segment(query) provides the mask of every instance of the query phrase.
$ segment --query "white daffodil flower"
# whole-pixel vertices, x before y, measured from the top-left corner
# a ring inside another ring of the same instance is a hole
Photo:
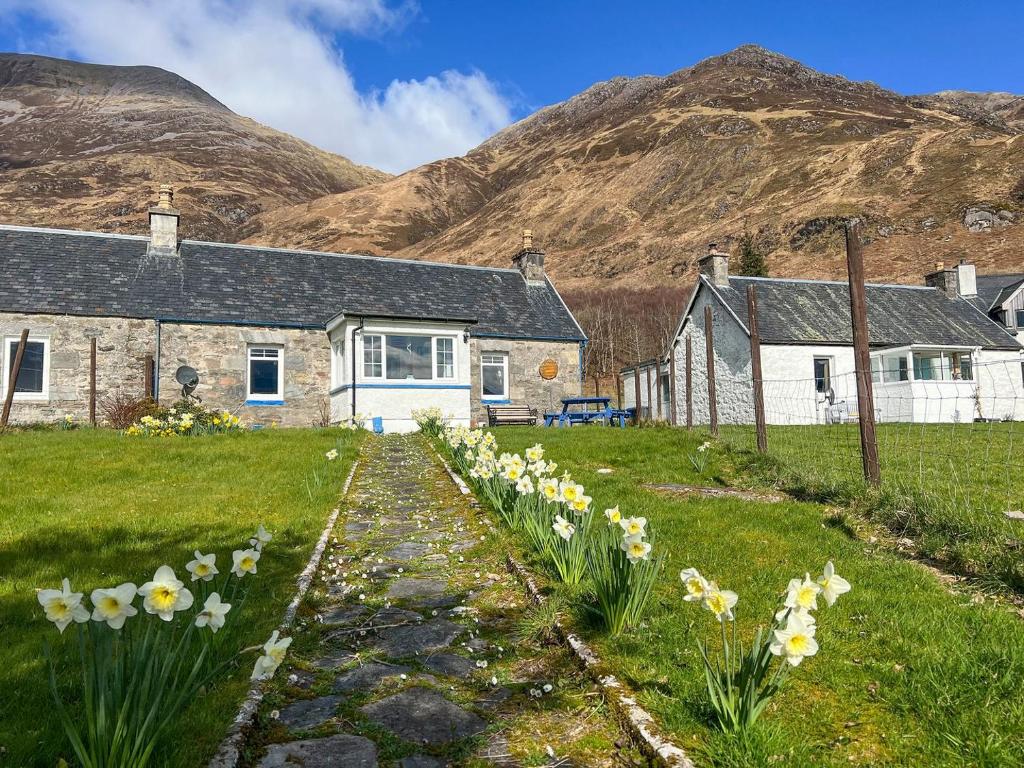
[[[575,526],[560,515],[556,515],[555,522],[552,526],[553,530],[566,541],[570,540],[575,531]]]
[[[105,621],[111,629],[120,630],[123,626],[127,618],[137,615],[138,610],[131,604],[138,591],[135,583],[124,583],[119,586],[107,589],[97,589],[92,592],[90,598],[94,608],[92,615],[93,621]]]
[[[541,492],[547,501],[552,503],[561,501],[562,499],[558,480],[554,478],[546,478],[540,481]]]
[[[332,449],[325,453],[325,458],[329,461],[333,461],[337,459],[339,455],[338,449]]]
[[[504,470],[502,474],[505,479],[511,482],[517,482],[522,475],[521,469],[515,465],[510,465]]]
[[[250,539],[249,543],[257,552],[261,552],[264,545],[272,541],[273,537],[269,532],[267,532],[263,524],[260,524],[254,538]]]
[[[563,501],[570,505],[584,494],[584,488],[568,479],[560,483],[561,496]]]
[[[647,542],[643,541],[641,533],[635,536],[628,536],[624,538],[620,545],[621,549],[626,552],[627,558],[631,564],[635,564],[641,560],[648,559],[651,548],[651,544]]]
[[[621,522],[622,518],[618,504],[617,506],[605,510],[604,514],[608,521],[609,525],[615,525]]]
[[[769,647],[771,653],[778,656],[784,656],[787,662],[793,666],[798,666],[805,657],[816,655],[818,644],[815,638],[815,625],[807,623],[802,615],[795,611],[790,614],[785,627],[781,629],[774,630],[775,640]]]
[[[836,601],[838,596],[849,592],[852,588],[848,581],[835,573],[832,561],[830,559],[825,566],[823,575],[816,581],[821,588],[821,593],[827,604],[830,608]]]
[[[734,615],[732,609],[738,601],[738,595],[734,592],[726,590],[720,590],[714,582],[710,582],[704,598],[704,606],[714,614],[717,619],[721,622],[725,620],[734,620]]]
[[[186,569],[191,575],[191,581],[203,580],[204,581],[211,581],[219,572],[215,564],[216,556],[214,553],[203,555],[197,549],[194,553],[194,559],[186,564]]]
[[[572,509],[578,512],[587,512],[589,508],[592,498],[589,496],[584,494],[576,498],[570,505]]]
[[[81,604],[83,593],[71,592],[69,579],[65,578],[62,582],[62,590],[44,589],[37,591],[37,599],[44,610],[47,619],[56,625],[61,634],[71,622],[83,623],[89,620],[90,616],[88,609]]]
[[[687,592],[683,599],[688,602],[701,601],[704,599],[709,589],[709,583],[700,573],[696,568],[687,568],[680,572],[680,578],[686,588]]]
[[[795,613],[799,614],[807,626],[816,625],[816,619],[810,611],[799,608],[788,608],[784,607],[774,614],[776,623],[785,623],[788,619],[788,615]]]
[[[525,450],[525,456],[529,462],[540,462],[544,454],[544,450],[541,444],[539,443]]]
[[[625,536],[630,537],[644,534],[647,521],[645,517],[631,517],[626,519],[620,520],[620,525],[624,532]]]
[[[214,592],[206,599],[203,609],[197,616],[195,620],[195,625],[200,628],[208,626],[214,634],[225,624],[225,616],[231,608],[231,604],[222,602],[218,593]]]
[[[165,621],[171,621],[175,611],[184,610],[192,606],[194,599],[192,594],[175,575],[173,569],[167,565],[162,565],[157,569],[152,580],[142,585],[137,592],[145,597],[143,605],[146,611],[151,614],[155,614]]]
[[[236,550],[232,552],[233,562],[231,573],[241,578],[248,573],[257,573],[257,563],[261,556],[260,550],[252,549]]]
[[[532,480],[529,475],[524,475],[517,481],[516,490],[522,495],[529,495],[534,493],[535,489]]]
[[[791,580],[787,588],[787,594],[784,603],[785,607],[802,609],[806,611],[817,609],[816,599],[822,588],[810,578],[808,573],[803,581],[797,578]]]
[[[272,677],[284,659],[286,651],[292,641],[291,636],[279,640],[279,631],[275,630],[263,648],[264,652],[256,661],[251,679],[256,680],[264,680]]]

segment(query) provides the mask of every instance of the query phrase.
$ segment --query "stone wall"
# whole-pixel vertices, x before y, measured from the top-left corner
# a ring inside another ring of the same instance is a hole
[[[88,420],[91,338],[97,338],[97,419],[102,420],[101,400],[120,391],[142,398],[145,391],[145,359],[155,348],[155,324],[152,320],[55,315],[0,313],[0,338],[19,337],[23,328],[30,328],[30,338],[49,339],[49,391],[47,400],[15,399],[11,413],[11,423],[54,422],[69,415],[79,422]],[[0,351],[0,362],[6,370],[11,363],[7,358],[8,347],[6,341]]]
[[[480,424],[487,424],[486,406],[481,401],[482,386],[480,368],[480,356],[482,352],[506,352],[509,359],[509,400],[516,405],[525,405],[535,408],[539,415],[547,411],[561,410],[561,398],[579,396],[581,391],[580,348],[578,342],[560,342],[525,340],[478,338],[471,338],[471,404],[473,419]],[[558,365],[558,374],[553,380],[545,380],[540,376],[539,367],[547,359],[554,359]]]
[[[320,422],[321,404],[329,408],[330,372],[331,353],[327,333],[318,329],[289,329],[261,327],[163,323],[161,329],[160,404],[169,404],[179,396],[180,388],[173,376],[180,365],[191,365],[200,375],[200,384],[196,392],[207,407],[226,409],[241,417],[245,424],[277,424],[283,426],[308,427]],[[281,346],[284,351],[284,405],[247,405],[247,355],[249,345]]]

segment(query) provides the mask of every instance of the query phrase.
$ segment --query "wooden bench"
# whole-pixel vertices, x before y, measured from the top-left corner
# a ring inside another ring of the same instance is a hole
[[[527,406],[505,405],[487,405],[488,421],[488,426],[519,425],[537,425],[537,411]]]

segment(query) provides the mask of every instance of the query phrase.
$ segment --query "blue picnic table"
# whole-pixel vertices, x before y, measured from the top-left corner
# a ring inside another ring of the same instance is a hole
[[[610,397],[574,397],[561,399],[563,409],[559,412],[549,412],[544,414],[545,426],[554,426],[556,422],[559,427],[578,424],[585,424],[597,421],[610,425],[617,421],[620,427],[625,427],[626,418],[632,418],[632,410],[626,409],[616,409],[610,407]],[[577,409],[573,410],[574,405]]]

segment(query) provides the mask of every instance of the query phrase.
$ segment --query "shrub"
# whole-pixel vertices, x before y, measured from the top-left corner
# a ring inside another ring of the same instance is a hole
[[[159,410],[157,404],[150,398],[133,396],[123,391],[119,391],[104,397],[99,402],[99,408],[105,422],[115,429],[124,430],[140,420],[143,416],[152,415]]]

